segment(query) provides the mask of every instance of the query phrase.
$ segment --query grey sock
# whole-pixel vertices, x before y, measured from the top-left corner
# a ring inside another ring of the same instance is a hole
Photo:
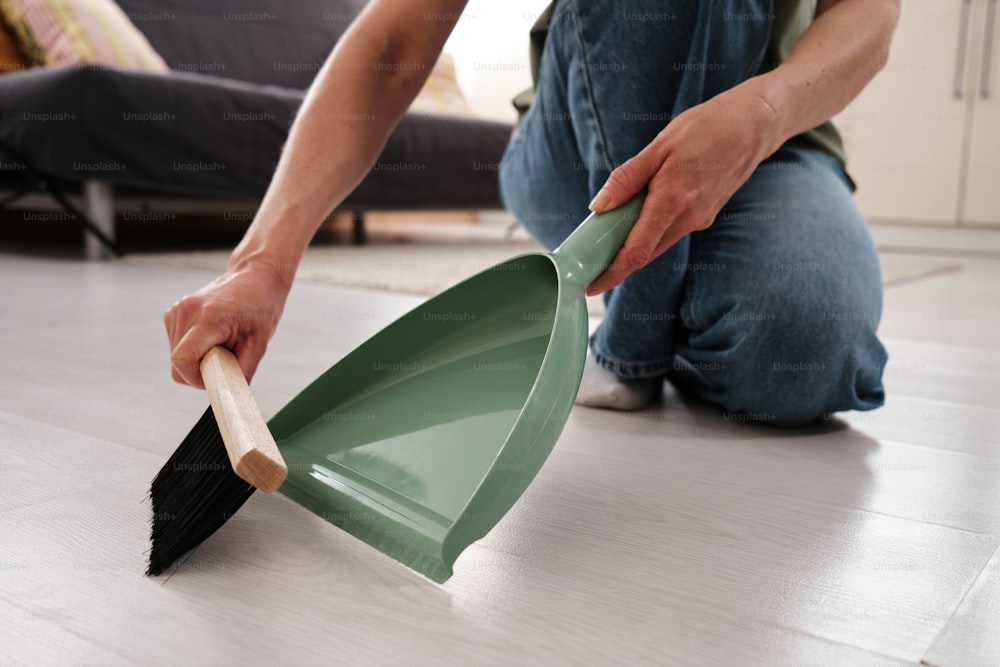
[[[653,399],[662,381],[654,378],[648,378],[633,380],[624,380],[597,364],[592,356],[588,353],[579,391],[575,403],[582,406],[627,411],[641,409]]]

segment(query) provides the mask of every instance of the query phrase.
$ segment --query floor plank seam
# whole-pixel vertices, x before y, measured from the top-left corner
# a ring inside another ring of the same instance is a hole
[[[969,586],[950,613],[939,631],[934,637],[928,649],[924,652],[921,664],[933,667],[939,667],[927,660],[927,656],[936,646],[939,641],[947,630],[953,619],[971,592],[975,589],[976,585],[984,575],[994,559],[1000,556],[1000,543],[998,543],[992,554],[986,560],[981,570],[972,580]]]
[[[0,417],[7,416],[20,420],[39,424],[49,428],[57,429],[72,434],[101,442],[105,444],[126,449],[131,452],[136,452],[150,456],[158,459],[162,456],[164,461],[173,452],[169,451],[162,455],[113,439],[109,439],[101,435],[82,431],[77,428],[54,422],[45,421],[0,409]]]
[[[881,443],[891,443],[898,446],[916,448],[927,451],[938,452],[945,452],[956,455],[978,458],[986,462],[992,463],[1000,458],[1000,451],[996,451],[996,456],[989,456],[983,453],[976,453],[948,448],[944,448],[920,443],[910,442],[888,438],[875,438]],[[997,471],[1000,474],[1000,465]]]
[[[1000,259],[1000,253],[987,250],[977,250],[939,247],[933,249],[889,244],[875,244],[878,254],[901,254],[933,258],[947,257],[959,259],[963,258],[981,260],[979,259],[993,260]]]
[[[768,623],[771,627],[789,632],[823,642],[832,646],[849,648],[864,652],[876,658],[897,661],[903,661],[912,664],[918,664],[911,659],[899,655],[895,655],[878,651],[859,645],[837,640],[814,633],[775,623]],[[932,643],[924,652],[925,655],[933,646]]]
[[[845,509],[870,515],[883,517],[905,521],[922,525],[929,525],[974,535],[981,535],[993,537],[1000,537],[1000,533],[978,531],[945,524],[892,514],[871,509],[837,504],[779,492],[771,490],[742,485],[735,482],[721,482],[710,479],[700,478],[691,478],[696,480],[701,484],[725,488],[731,488],[749,492],[758,495],[786,500],[792,500],[799,503],[809,504],[820,507],[837,508]],[[612,460],[593,452],[574,452],[574,455],[593,458],[602,461]],[[911,444],[892,441],[904,445]],[[973,453],[968,456],[978,456]]]
[[[822,507],[843,509],[868,515],[888,518],[921,525],[928,525],[969,534],[993,537],[1000,537],[1000,535],[990,532],[982,532],[959,527],[892,514],[871,509],[831,503],[773,491],[735,484],[725,484],[709,480],[700,479],[698,483],[726,488],[734,488],[764,496],[794,501],[798,503]]]
[[[883,288],[885,290],[893,289],[897,287],[906,286],[930,280],[950,274],[961,272],[965,269],[960,266],[952,266],[931,270],[924,274],[910,277],[904,277],[884,283]]]

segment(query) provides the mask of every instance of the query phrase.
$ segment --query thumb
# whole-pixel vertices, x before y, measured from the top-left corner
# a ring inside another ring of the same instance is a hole
[[[657,170],[657,163],[648,156],[644,151],[627,161],[611,172],[608,179],[589,205],[590,210],[598,213],[613,209],[624,204],[647,185]]]

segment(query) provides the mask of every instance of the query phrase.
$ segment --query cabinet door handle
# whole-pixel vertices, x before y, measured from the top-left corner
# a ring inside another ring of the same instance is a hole
[[[960,100],[964,97],[965,60],[966,56],[969,26],[969,22],[972,0],[963,0],[962,5],[960,18],[958,48],[956,59],[956,64],[953,82],[953,95],[955,99]]]
[[[994,34],[996,27],[996,18],[997,0],[990,0],[988,7],[983,52],[983,57],[980,80],[980,97],[986,100],[989,96],[989,90],[992,56],[992,49]]]

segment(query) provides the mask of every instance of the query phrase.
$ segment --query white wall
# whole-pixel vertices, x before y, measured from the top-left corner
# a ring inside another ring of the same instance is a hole
[[[454,57],[458,82],[474,111],[482,117],[513,122],[517,114],[511,105],[511,98],[531,85],[528,32],[540,12],[549,4],[549,0],[470,0],[444,50]]]

